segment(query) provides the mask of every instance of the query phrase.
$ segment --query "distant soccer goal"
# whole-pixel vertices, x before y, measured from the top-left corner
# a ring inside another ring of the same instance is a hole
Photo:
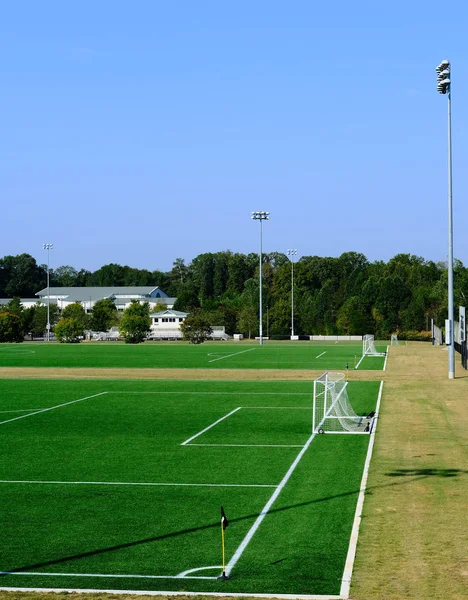
[[[392,346],[396,346],[400,345],[397,334],[391,334],[391,344]]]
[[[363,335],[363,356],[386,356],[386,353],[377,352],[374,341],[374,335],[370,334]]]
[[[347,384],[344,373],[326,372],[314,381],[313,406],[313,433],[360,434],[371,432],[375,413],[359,417],[354,411],[349,400],[347,392]]]

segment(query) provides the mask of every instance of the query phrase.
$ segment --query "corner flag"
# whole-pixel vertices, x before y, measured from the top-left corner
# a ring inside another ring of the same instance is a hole
[[[229,522],[224,511],[223,507],[221,505],[221,527],[222,549],[222,574],[217,579],[226,580],[230,577],[226,575],[225,568],[225,544],[224,535],[225,529],[229,526]]]
[[[221,505],[221,523],[223,530],[224,530],[228,527],[229,523],[223,508]]]

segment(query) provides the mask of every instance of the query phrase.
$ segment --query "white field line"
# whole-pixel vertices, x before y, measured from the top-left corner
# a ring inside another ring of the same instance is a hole
[[[179,591],[156,591],[100,589],[62,588],[0,587],[0,591],[25,592],[76,593],[98,593],[117,594],[121,595],[123,594],[159,596],[163,595],[172,596],[197,596],[226,597],[226,592],[201,592]],[[263,594],[253,593],[239,593],[229,592],[230,597],[244,598],[248,597],[261,598],[277,598],[281,600],[342,600],[341,596],[335,595],[276,594],[274,593]]]
[[[0,413],[12,413],[25,412],[38,411],[43,409],[33,408],[29,408],[31,409],[24,409],[6,410],[0,410]]]
[[[213,359],[208,361],[209,363],[213,362],[238,355],[247,352],[249,352],[256,349],[257,348],[251,348],[246,350],[238,352],[228,355]]]
[[[325,351],[323,352],[314,358],[316,358],[316,359],[322,356],[327,352]]]
[[[357,370],[362,361],[366,355],[364,353],[361,358],[358,362],[355,368],[355,370]]]
[[[242,408],[243,407],[237,407],[237,408],[230,412],[213,423],[204,429],[188,439],[181,443],[180,445],[187,445],[191,440],[195,439],[210,429]]]
[[[177,575],[173,576],[165,575],[150,575],[128,574],[117,574],[75,573],[45,572],[16,572],[0,571],[0,576],[10,575],[39,576],[68,577],[85,577],[108,578],[132,578],[155,579],[197,579],[216,580],[218,576],[185,576]]]
[[[267,502],[252,526],[237,549],[227,565],[225,570],[227,575],[229,575],[242,555],[245,549],[261,524],[273,504],[287,483],[295,469],[317,434],[313,433],[302,448],[294,461],[270,498]]]
[[[386,371],[387,360],[388,358],[389,346],[387,346],[387,350],[385,359],[384,364],[383,371]]]
[[[263,396],[267,395],[282,396],[305,396],[310,397],[310,392],[230,392],[208,391],[127,391],[110,391],[107,393],[114,394],[137,395],[153,394],[151,395],[165,395],[176,394],[180,395],[184,394],[197,395],[226,395],[233,396],[237,395],[244,396],[251,396],[258,395]]]
[[[351,580],[353,569],[362,514],[369,469],[372,455],[375,438],[375,434],[379,412],[383,388],[383,381],[381,381],[376,407],[376,414],[374,422],[374,426],[370,434],[370,438],[360,488],[352,529],[349,546],[344,569],[340,591],[340,597],[349,598]]]
[[[31,416],[53,410],[79,402],[96,397],[107,394],[109,392],[106,391],[86,397],[64,403],[50,407],[38,410],[34,412],[23,415],[9,419],[4,421],[0,421],[0,425],[15,421],[20,419],[27,418]]]
[[[98,481],[62,481],[40,480],[0,480],[0,484],[27,484],[50,485],[88,485],[111,486],[137,486],[170,487],[232,487],[253,488],[276,487],[276,484],[221,484],[203,483],[151,482],[120,482]]]
[[[199,444],[195,443],[193,444],[189,444],[190,446],[209,447],[259,447],[280,448],[302,448],[302,444],[292,445],[286,445],[264,444]]]
[[[270,410],[274,409],[301,410],[309,410],[310,412],[310,407],[292,406],[244,406],[241,408],[246,409],[266,409]],[[307,394],[308,397],[311,394]]]

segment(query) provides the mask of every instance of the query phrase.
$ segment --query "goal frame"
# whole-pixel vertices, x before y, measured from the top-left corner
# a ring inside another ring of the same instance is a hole
[[[312,426],[312,434],[318,434],[323,433],[360,435],[372,433],[375,417],[358,416],[354,411],[346,395],[346,401],[350,409],[348,415],[344,414],[332,414],[333,408],[339,404],[341,395],[346,393],[348,383],[345,379],[344,373],[333,372],[333,374],[327,371],[314,380],[313,395]],[[345,383],[334,400],[330,392],[331,384],[335,385],[338,381]],[[334,420],[339,421],[340,425],[336,430],[328,430],[322,429],[322,425],[327,421],[332,421]],[[362,430],[347,430],[342,423],[347,420],[359,423],[358,427],[363,426]],[[323,406],[320,411],[322,418],[318,417],[318,396]],[[317,392],[318,382],[324,387],[323,392]],[[330,385],[330,374],[334,379]]]

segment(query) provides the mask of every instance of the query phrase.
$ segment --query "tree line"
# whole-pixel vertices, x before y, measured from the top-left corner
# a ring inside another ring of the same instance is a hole
[[[291,296],[292,274],[294,283],[294,333],[298,335],[318,334],[345,335],[372,333],[379,339],[387,339],[392,332],[428,331],[432,318],[439,326],[444,323],[447,313],[447,266],[411,254],[398,254],[387,262],[379,261],[371,262],[361,253],[347,252],[338,257],[303,256],[293,263],[288,256],[278,251],[262,255],[263,334],[272,337],[290,336],[291,330]],[[228,334],[241,333],[251,338],[259,333],[259,255],[223,251],[200,254],[187,265],[184,259],[177,258],[168,272],[139,269],[113,264],[105,265],[94,272],[63,265],[50,272],[50,285],[62,287],[87,286],[158,286],[170,296],[177,298],[173,309],[200,314],[212,325],[224,325]],[[0,298],[30,298],[46,287],[47,266],[37,264],[33,256],[23,254],[0,259]],[[454,288],[455,308],[466,303],[468,292],[468,269],[457,259],[454,265]]]

